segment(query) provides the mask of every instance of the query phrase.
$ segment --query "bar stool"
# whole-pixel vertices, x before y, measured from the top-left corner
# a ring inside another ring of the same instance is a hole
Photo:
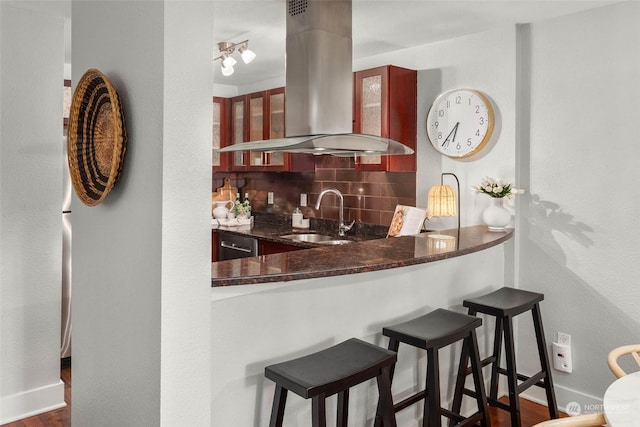
[[[353,338],[334,346],[306,356],[265,367],[265,376],[276,383],[276,387],[269,427],[282,427],[288,389],[306,399],[312,398],[312,427],[326,427],[326,398],[338,392],[337,427],[347,427],[349,388],[372,378],[376,378],[380,397],[378,406],[382,408],[382,417],[386,427],[396,427],[395,415],[392,406],[390,378],[390,371],[397,359],[396,353],[355,338]]]
[[[482,324],[482,319],[443,309],[437,309],[427,314],[400,324],[383,328],[383,335],[390,337],[388,349],[397,352],[401,342],[427,351],[427,366],[426,389],[404,399],[393,406],[394,413],[424,399],[424,409],[423,426],[435,427],[441,425],[441,417],[445,416],[458,422],[457,426],[465,426],[474,424],[480,421],[482,426],[490,426],[477,342],[475,330]],[[463,339],[463,349],[462,353],[470,355],[473,376],[476,392],[475,396],[478,411],[468,417],[464,417],[459,414],[459,410],[451,411],[441,407],[438,350]],[[380,420],[377,416],[375,426],[380,426]],[[391,380],[393,380],[394,367],[391,371]],[[379,414],[382,409],[379,404]]]
[[[558,418],[558,411],[540,312],[539,304],[544,298],[543,294],[517,289],[504,287],[486,295],[463,301],[463,306],[468,307],[468,313],[473,316],[479,312],[496,317],[495,327],[493,353],[488,357],[482,360],[482,366],[491,365],[490,391],[487,399],[490,406],[494,406],[510,412],[511,423],[512,427],[521,426],[519,394],[533,385],[541,387],[545,389],[551,419]],[[532,313],[541,368],[541,371],[530,377],[517,373],[514,344],[513,317],[528,311]],[[453,410],[460,409],[462,394],[473,395],[472,391],[464,387],[465,378],[469,373],[466,362],[460,365],[454,396]],[[509,405],[497,400],[498,381],[499,373],[507,377],[509,392]],[[505,350],[506,369],[500,367],[503,334]],[[518,380],[523,381],[518,385]]]

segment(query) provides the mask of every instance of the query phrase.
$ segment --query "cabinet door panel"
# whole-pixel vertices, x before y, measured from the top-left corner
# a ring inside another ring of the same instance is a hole
[[[240,144],[246,141],[246,128],[245,123],[246,97],[244,96],[232,98],[232,111],[231,115],[232,135],[232,145]],[[233,157],[232,170],[245,170],[245,152],[240,151],[233,153]]]
[[[354,132],[380,136],[398,141],[416,150],[417,76],[417,71],[393,66],[385,66],[367,70],[359,71],[354,74]],[[357,158],[356,170],[397,171],[416,171],[415,161],[416,157],[415,153],[407,156],[362,156]]]

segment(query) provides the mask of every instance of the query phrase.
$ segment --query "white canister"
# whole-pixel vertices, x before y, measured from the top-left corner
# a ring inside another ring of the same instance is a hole
[[[303,217],[302,211],[297,207],[296,208],[292,214],[292,227],[302,227],[302,223]]]

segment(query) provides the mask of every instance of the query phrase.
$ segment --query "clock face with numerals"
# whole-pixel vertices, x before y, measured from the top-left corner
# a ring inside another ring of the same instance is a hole
[[[490,102],[487,97],[478,91],[469,89],[456,89],[445,92],[436,98],[427,116],[427,135],[432,145],[438,152],[453,158],[462,158],[476,154],[486,145],[490,138],[494,127],[494,113]]]

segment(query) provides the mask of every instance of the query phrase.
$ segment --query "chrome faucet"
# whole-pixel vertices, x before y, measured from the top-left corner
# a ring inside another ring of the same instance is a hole
[[[336,195],[339,199],[339,228],[338,235],[342,237],[345,235],[345,232],[350,230],[354,224],[355,220],[349,225],[344,224],[344,199],[342,193],[336,189],[331,188],[323,190],[319,195],[315,207],[316,211],[320,208],[320,204],[323,197],[326,193],[332,193]]]

